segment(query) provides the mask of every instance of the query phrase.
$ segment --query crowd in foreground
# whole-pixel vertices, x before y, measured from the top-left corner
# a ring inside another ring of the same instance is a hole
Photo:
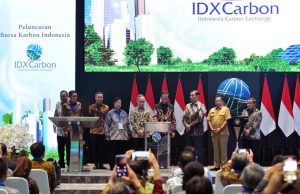
[[[58,184],[58,180],[60,175],[59,168],[53,160],[54,159],[50,159],[44,160],[45,152],[45,147],[42,143],[38,142],[31,145],[30,150],[33,159],[31,160],[26,156],[22,156],[15,162],[7,158],[8,153],[6,145],[2,143],[0,143],[0,189],[4,189],[10,194],[22,194],[17,189],[8,187],[5,183],[6,177],[20,177],[26,179],[28,183],[29,189],[30,194],[40,194],[39,189],[35,180],[29,177],[32,169],[41,169],[47,171],[50,191],[52,194],[54,190]]]
[[[131,151],[127,151],[125,155],[129,155],[127,162],[129,173],[127,177],[117,177],[115,168],[113,174],[105,188],[104,193],[112,194],[131,193],[136,193],[141,194],[145,193],[150,194],[170,193],[187,194],[214,194],[212,180],[209,169],[205,168],[201,163],[197,162],[196,156],[193,147],[186,147],[180,155],[179,162],[179,168],[174,170],[165,184],[165,190],[163,190],[161,178],[155,157],[151,153],[148,160],[149,167],[153,166],[154,174],[153,178],[148,176],[148,172],[149,168],[145,168],[139,167],[139,161],[132,161],[130,155]],[[240,184],[242,188],[239,193],[244,194],[270,194],[285,193],[289,194],[300,193],[300,173],[297,168],[292,171],[290,165],[295,162],[296,166],[298,164],[292,156],[287,156],[277,155],[274,159],[271,167],[267,168],[264,168],[253,162],[254,155],[251,149],[243,152],[237,149],[232,154],[231,159],[220,169],[220,180],[223,186],[224,187],[231,184]]]
[[[140,194],[161,194],[165,193],[194,194],[212,194],[214,191],[210,170],[197,161],[194,147],[187,146],[180,154],[178,168],[171,173],[168,180],[164,182],[160,174],[159,164],[155,156],[150,150],[147,158],[132,160],[133,150],[128,150],[124,155],[124,164],[126,167],[126,175],[120,177],[118,163],[114,166],[112,174],[102,193],[107,194],[129,194],[133,193]],[[271,167],[264,168],[257,164],[253,160],[254,155],[252,150],[243,151],[236,149],[232,154],[231,159],[223,166],[219,172],[221,182],[224,187],[233,184],[239,184],[243,187],[240,191],[241,194],[275,194],[280,193],[293,194],[300,193],[300,172],[298,168],[298,162],[291,156],[287,156],[277,155],[273,160]],[[27,180],[30,192],[30,194],[38,194],[39,190],[36,181],[29,176],[32,169],[40,169],[45,170],[48,174],[50,192],[53,193],[55,188],[58,184],[59,166],[55,166],[52,161],[44,161],[45,151],[45,146],[41,143],[35,143],[30,147],[30,151],[33,158],[32,160],[25,156],[19,158],[16,163],[8,159],[6,146],[0,142],[0,189],[4,189],[11,194],[21,193],[14,188],[11,188],[5,185],[5,181],[9,176],[17,177],[21,177]],[[153,176],[149,176],[149,171],[153,172]]]

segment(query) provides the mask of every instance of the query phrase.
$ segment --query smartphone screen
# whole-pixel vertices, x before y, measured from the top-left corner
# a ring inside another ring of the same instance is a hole
[[[298,166],[297,161],[291,158],[288,158],[288,159],[284,161],[283,167],[284,179],[285,182],[290,182],[288,183],[295,181],[297,179],[297,175],[296,173]]]
[[[117,175],[118,177],[127,176],[127,171],[128,173],[127,169],[126,164],[127,159],[125,155],[116,155],[116,167]]]
[[[247,154],[247,150],[245,149],[240,149],[239,148],[238,153]]]
[[[132,153],[132,160],[148,160],[149,155],[149,151],[136,151]]]

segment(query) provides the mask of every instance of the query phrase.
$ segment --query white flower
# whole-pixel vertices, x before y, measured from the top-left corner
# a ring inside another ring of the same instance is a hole
[[[8,151],[12,152],[14,148],[17,154],[24,150],[27,150],[34,140],[33,135],[29,133],[29,129],[28,125],[24,126],[25,125],[3,125],[5,126],[0,126],[0,142],[6,144]]]

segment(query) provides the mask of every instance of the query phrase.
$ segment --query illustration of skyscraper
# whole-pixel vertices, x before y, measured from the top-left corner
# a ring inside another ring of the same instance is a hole
[[[125,65],[124,58],[124,51],[127,43],[131,40],[135,40],[140,38],[144,38],[152,44],[154,48],[154,52],[151,57],[151,64],[157,64],[156,43],[156,39],[154,33],[154,25],[153,18],[147,10],[147,0],[91,0],[91,23],[94,24],[95,31],[100,35],[104,42],[105,47],[112,49],[115,53],[113,57],[117,60],[116,65]]]
[[[84,3],[84,11],[85,23],[86,25],[90,25],[91,23],[91,0],[85,0]]]
[[[55,148],[57,145],[55,140],[55,136],[56,136],[53,130],[53,126],[52,122],[47,118],[55,115],[53,113],[51,110],[51,100],[48,98],[44,98],[43,101],[43,109],[42,118],[43,122],[42,129],[42,134],[43,142],[46,148]]]
[[[151,64],[157,64],[157,61],[156,40],[154,32],[154,26],[153,17],[150,15],[137,15],[139,16],[135,17],[136,33],[136,39],[143,38],[144,38],[152,44],[154,49],[153,53],[151,56]]]
[[[134,0],[135,2],[135,17],[136,17],[140,15],[145,15],[146,13],[146,9],[145,0]]]
[[[91,6],[90,11],[91,23],[92,25],[93,23],[95,32],[97,32],[100,37],[103,38],[104,22],[104,0],[89,0],[91,1],[90,4]]]

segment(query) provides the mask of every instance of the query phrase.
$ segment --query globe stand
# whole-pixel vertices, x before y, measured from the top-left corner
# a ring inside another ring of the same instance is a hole
[[[170,122],[149,122],[145,124],[145,150],[149,150],[149,148],[153,151],[156,156],[160,168],[164,169],[168,169],[170,165],[170,148],[171,144],[170,137]]]
[[[233,126],[235,134],[236,142],[236,149],[239,149],[239,141],[241,137],[241,131],[243,131],[244,127],[248,120],[248,117],[240,116],[236,116],[238,117],[233,117],[233,124],[234,124]]]

